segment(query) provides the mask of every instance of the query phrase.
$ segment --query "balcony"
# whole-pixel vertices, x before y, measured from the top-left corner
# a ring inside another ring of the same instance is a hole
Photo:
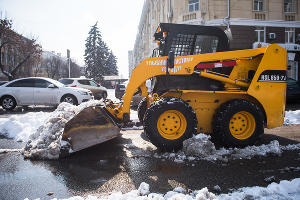
[[[182,20],[185,21],[187,21],[192,20],[197,18],[197,13],[195,12],[191,13],[190,13],[183,15],[183,16]]]
[[[295,21],[295,14],[285,14],[285,21]]]
[[[266,20],[266,16],[264,12],[254,12],[254,19],[259,20]]]

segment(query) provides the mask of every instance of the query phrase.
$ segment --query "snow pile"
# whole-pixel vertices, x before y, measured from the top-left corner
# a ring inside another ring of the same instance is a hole
[[[298,144],[290,144],[286,146],[281,146],[281,149],[284,150],[290,151],[299,150],[300,148],[300,143],[296,143]]]
[[[275,199],[282,200],[288,199],[291,200],[296,200],[300,199],[300,177],[289,181],[284,180],[279,183],[272,183],[265,187],[247,187],[241,188],[231,193],[217,195],[209,191],[206,187],[200,190],[196,190],[190,193],[187,193],[186,190],[180,187],[176,188],[172,191],[167,192],[165,195],[156,193],[151,193],[150,188],[148,184],[143,182],[139,187],[138,190],[133,190],[127,193],[123,194],[120,192],[114,193],[106,197],[98,197],[89,195],[89,196],[85,198],[80,196],[75,196],[64,200],[234,200],[247,199],[260,200],[258,199],[271,200]],[[27,197],[25,200],[29,200]],[[57,200],[56,198],[53,200]]]
[[[66,151],[71,151],[70,146],[66,141],[62,141],[62,136],[64,128],[66,123],[82,110],[87,107],[96,105],[101,104],[101,101],[88,101],[90,102],[83,103],[78,106],[75,106],[68,103],[61,103],[58,107],[48,118],[36,131],[35,133],[31,134],[27,143],[22,152],[25,158],[38,159],[59,159],[60,150],[63,149]]]
[[[0,118],[0,135],[2,135],[9,138],[13,138],[20,142],[25,141],[23,142],[27,142],[30,135],[35,132],[40,125],[44,123],[46,119],[50,116],[51,113],[41,112],[32,112],[21,115],[13,115],[7,118]]]
[[[277,140],[272,141],[268,144],[264,144],[259,146],[248,146],[244,148],[221,148],[217,150],[214,144],[210,140],[210,136],[203,134],[200,134],[188,139],[183,142],[183,149],[175,154],[176,153],[165,153],[161,154],[155,153],[153,157],[160,158],[171,159],[178,163],[182,163],[186,160],[192,161],[195,160],[206,160],[210,161],[221,160],[226,162],[230,159],[250,159],[256,156],[281,155],[282,151],[281,147]]]
[[[84,198],[85,197],[75,196],[64,200],[194,200],[192,199],[199,200],[216,200],[218,199],[215,194],[209,192],[207,188],[204,188],[200,190],[192,192],[193,193],[187,194],[186,195],[186,190],[180,187],[176,188],[172,191],[167,192],[165,195],[156,193],[150,193],[150,188],[148,183],[142,182],[139,187],[138,190],[133,190],[127,193],[123,194],[121,192],[117,192],[112,194],[107,197],[98,197],[89,195],[88,197]],[[24,199],[27,200],[29,199]]]
[[[203,134],[199,134],[195,136],[184,141],[183,144],[183,152],[187,155],[202,157],[206,157],[209,156],[214,155],[218,152],[217,151],[214,144],[209,140],[211,136]]]
[[[289,124],[300,124],[300,110],[295,110],[297,111],[286,111],[285,113],[285,117],[284,124],[288,125]]]
[[[272,182],[274,183],[272,183],[266,187],[248,187],[242,188],[232,193],[228,194],[222,194],[217,197],[220,199],[232,200],[239,199],[260,199],[271,200],[276,199],[280,200],[280,199],[284,200],[288,199],[291,200],[295,200],[300,199],[300,178],[296,178],[291,181],[285,181],[287,180],[282,181],[281,180],[279,184]]]

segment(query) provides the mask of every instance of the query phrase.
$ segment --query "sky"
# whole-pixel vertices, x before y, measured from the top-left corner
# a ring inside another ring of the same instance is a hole
[[[128,51],[133,49],[144,0],[54,0],[0,0],[0,10],[2,13],[2,17],[6,17],[13,20],[13,29],[17,32],[29,38],[33,38],[37,39],[38,43],[42,45],[43,50],[52,51],[63,54],[61,56],[66,56],[67,49],[70,49],[71,54],[71,58],[75,59],[77,63],[83,66],[84,62],[85,41],[88,36],[88,32],[93,25],[98,21],[98,27],[102,35],[102,38],[118,59],[118,64],[119,72],[124,77],[128,77]]]

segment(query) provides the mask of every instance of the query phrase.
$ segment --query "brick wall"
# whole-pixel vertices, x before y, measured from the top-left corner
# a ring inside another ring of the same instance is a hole
[[[285,43],[285,28],[283,27],[266,27],[266,42],[269,43]],[[268,33],[274,33],[276,34],[276,38],[274,39],[269,39],[268,35],[270,34]]]

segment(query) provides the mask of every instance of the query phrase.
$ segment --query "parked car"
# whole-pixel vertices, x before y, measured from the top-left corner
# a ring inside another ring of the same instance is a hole
[[[288,78],[287,81],[287,89],[286,98],[287,102],[296,102],[300,103],[300,82],[299,80],[297,81],[291,78]]]
[[[125,92],[127,84],[128,84],[128,81],[125,82],[120,84],[116,84],[115,89],[115,97],[121,100]],[[137,93],[139,92],[136,92],[134,96],[132,98],[131,102],[131,106],[136,108],[139,104],[143,98],[142,96]],[[151,90],[151,82],[152,81],[148,80],[146,82],[147,89],[148,87],[148,92],[152,91]]]
[[[0,81],[0,86],[8,82],[9,81]]]
[[[98,84],[93,80],[84,78],[63,78],[65,79],[60,79],[59,82],[60,82],[67,86],[72,87],[78,87],[87,89],[91,91],[92,91],[93,94],[95,99],[102,99],[102,98],[106,99],[107,97],[107,89],[104,87]]]
[[[85,89],[79,88],[73,88],[67,87],[59,82],[48,78],[43,78],[31,77],[29,78],[23,78],[14,80],[5,84],[0,87],[0,102],[3,109],[8,110],[13,110],[17,105],[21,106],[36,105],[57,105],[62,102],[67,102],[73,104],[79,104],[87,101],[94,98],[91,91]]]
[[[115,97],[121,100],[125,92],[126,87],[126,83],[121,83],[123,84],[116,84],[115,89]],[[131,106],[135,108],[139,105],[140,101],[144,98],[141,96],[136,92],[134,96],[132,98],[131,102]]]
[[[121,99],[125,92],[126,88],[126,84],[116,84],[115,89],[115,97],[119,99]]]

